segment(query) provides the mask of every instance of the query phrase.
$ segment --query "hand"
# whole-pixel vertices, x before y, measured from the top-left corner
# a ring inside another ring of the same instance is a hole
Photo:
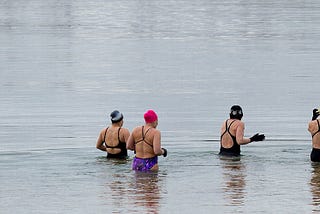
[[[320,114],[318,110],[319,109],[313,109],[313,113],[312,120],[316,120],[317,118]]]
[[[250,142],[257,141],[261,141],[265,140],[265,135],[264,134],[260,134],[258,133],[256,134],[250,138]]]
[[[167,150],[164,148],[161,149],[164,151],[163,156],[166,157],[167,155]]]

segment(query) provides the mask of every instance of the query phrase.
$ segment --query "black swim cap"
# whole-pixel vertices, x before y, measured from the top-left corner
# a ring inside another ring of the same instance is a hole
[[[118,110],[114,110],[110,115],[110,116],[112,123],[115,123],[121,121],[123,118],[122,112],[121,114]]]
[[[233,105],[230,110],[230,118],[233,119],[237,119],[241,120],[243,116],[243,112],[241,107],[238,105]]]

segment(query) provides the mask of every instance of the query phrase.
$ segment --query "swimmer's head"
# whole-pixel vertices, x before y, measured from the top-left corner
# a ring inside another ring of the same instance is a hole
[[[158,117],[156,113],[152,110],[148,110],[148,111],[144,113],[144,118],[146,123],[152,123],[158,120]]]
[[[238,105],[233,105],[230,110],[230,119],[237,119],[241,120],[243,116],[243,112],[241,107]]]
[[[112,123],[116,123],[121,121],[123,118],[123,114],[118,111],[119,110],[114,110],[110,115],[111,121]]]

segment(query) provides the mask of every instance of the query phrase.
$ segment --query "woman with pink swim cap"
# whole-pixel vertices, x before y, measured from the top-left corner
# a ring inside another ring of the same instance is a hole
[[[135,156],[132,165],[132,169],[138,171],[154,171],[158,170],[158,156],[163,155],[165,158],[167,155],[167,150],[161,147],[161,135],[160,131],[156,129],[158,122],[158,118],[156,113],[152,110],[148,110],[144,115],[145,125],[134,128],[127,142],[127,149],[135,151]]]

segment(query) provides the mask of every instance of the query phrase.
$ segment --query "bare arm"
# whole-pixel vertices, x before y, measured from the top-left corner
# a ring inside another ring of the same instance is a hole
[[[96,143],[96,148],[102,151],[106,151],[106,147],[105,147],[103,139],[105,130],[104,128],[100,133]]]
[[[236,130],[236,139],[239,145],[244,145],[249,143],[252,141],[248,138],[244,138],[244,123],[241,122],[241,124],[240,122]]]
[[[121,139],[122,141],[127,143],[128,139],[130,135],[130,133],[128,129],[124,128],[122,128],[121,131],[122,134]]]
[[[311,122],[309,122],[308,126],[308,130],[311,134],[312,133],[311,128]]]
[[[161,147],[161,134],[159,130],[156,130],[156,131],[153,138],[153,149],[155,154],[159,156],[164,154],[164,150]]]
[[[312,136],[315,132],[317,132],[318,128],[318,125],[316,121],[318,120],[312,120],[314,121],[310,121],[308,125],[308,130]]]
[[[134,139],[133,134],[134,130],[129,136],[126,142],[126,148],[130,150],[134,150],[135,149],[134,146]]]

